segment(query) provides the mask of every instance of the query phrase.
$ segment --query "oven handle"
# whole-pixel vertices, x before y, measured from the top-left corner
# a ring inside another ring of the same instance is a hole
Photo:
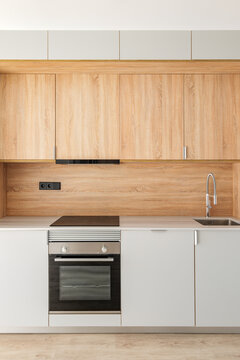
[[[53,260],[56,262],[113,262],[114,260],[115,259],[111,257],[107,258],[63,258],[57,257]]]

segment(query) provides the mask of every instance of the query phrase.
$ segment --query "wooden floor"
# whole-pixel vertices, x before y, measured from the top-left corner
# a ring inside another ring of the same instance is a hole
[[[206,334],[202,335],[190,334],[129,334],[39,334],[29,335],[23,334],[19,335],[11,334],[6,335],[0,335],[0,360],[32,360],[36,359],[43,360],[78,360],[116,360],[121,359],[132,360],[130,359],[159,360],[209,360],[214,359],[223,360],[240,359],[240,334],[228,335],[213,335]]]

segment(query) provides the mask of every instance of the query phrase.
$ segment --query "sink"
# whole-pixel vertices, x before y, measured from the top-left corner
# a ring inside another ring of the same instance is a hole
[[[203,219],[193,219],[197,222],[203,225],[208,226],[240,226],[240,223],[239,223],[235,221],[230,218],[222,218],[218,219],[214,218],[205,218]]]

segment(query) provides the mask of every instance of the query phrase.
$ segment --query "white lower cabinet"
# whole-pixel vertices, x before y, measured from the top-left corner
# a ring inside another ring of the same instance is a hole
[[[122,326],[194,326],[194,245],[193,230],[187,230],[147,231],[149,230],[130,231],[122,231],[121,240],[121,276]]]
[[[10,231],[0,231],[0,301],[0,327],[35,327],[48,326],[48,258],[47,231],[18,231],[12,230]]]
[[[240,231],[232,230],[212,230],[198,231],[198,243],[195,250],[196,262],[196,326],[227,327],[240,326]]]
[[[49,325],[53,327],[70,326],[160,326],[169,327],[174,326],[223,327],[240,327],[240,231],[228,229],[210,230],[198,230],[197,242],[194,250],[194,230],[172,230],[156,231],[146,230],[125,230],[121,232],[121,294],[122,314],[50,314],[49,319]],[[2,230],[0,236],[0,328],[17,327],[48,327],[48,258],[47,231]]]

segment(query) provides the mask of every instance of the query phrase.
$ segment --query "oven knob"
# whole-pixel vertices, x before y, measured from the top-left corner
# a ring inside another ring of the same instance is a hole
[[[64,245],[61,249],[62,254],[63,253],[66,253],[67,251],[67,247],[65,246]]]
[[[106,253],[108,250],[103,244],[101,251],[102,249],[102,253]]]

